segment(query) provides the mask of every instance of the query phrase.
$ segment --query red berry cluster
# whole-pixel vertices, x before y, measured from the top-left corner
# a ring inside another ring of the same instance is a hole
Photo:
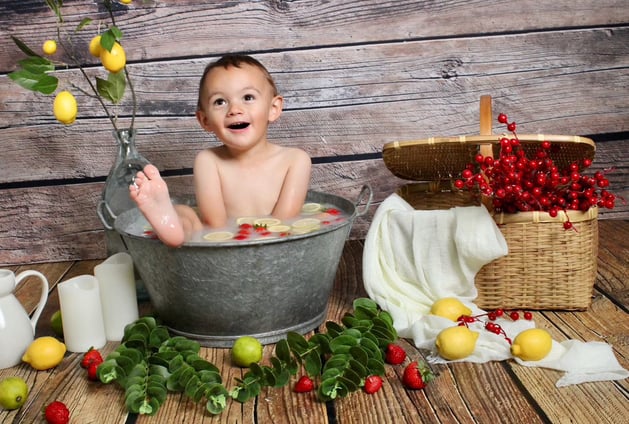
[[[541,142],[533,158],[528,158],[516,134],[516,122],[508,122],[508,116],[502,113],[498,117],[498,123],[507,124],[507,129],[513,134],[513,138],[504,137],[500,138],[500,151],[499,158],[486,157],[479,153],[474,158],[475,163],[468,164],[454,184],[457,189],[478,189],[482,194],[492,198],[493,206],[496,212],[515,213],[521,211],[546,211],[553,217],[568,209],[585,211],[594,206],[610,209],[614,208],[616,196],[607,190],[609,182],[604,173],[599,171],[592,176],[584,175],[580,172],[592,164],[592,160],[588,158],[572,163],[564,170],[559,170],[551,157],[554,147],[549,141]],[[572,222],[564,222],[564,228],[568,229],[572,228]]]
[[[498,335],[502,334],[507,342],[511,345],[511,339],[507,337],[505,332],[500,325],[494,322],[496,319],[508,316],[511,320],[516,321],[520,319],[520,312],[516,311],[512,311],[508,312],[502,309],[497,309],[484,314],[474,316],[464,315],[460,316],[457,320],[459,326],[467,326],[471,323],[478,322],[484,323],[484,328],[488,331]],[[533,314],[529,311],[522,311],[523,318],[529,321],[533,319]],[[485,316],[487,320],[482,320]]]

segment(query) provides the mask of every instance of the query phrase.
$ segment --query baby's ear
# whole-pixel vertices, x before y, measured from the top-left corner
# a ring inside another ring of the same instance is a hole
[[[196,112],[196,116],[197,120],[203,129],[204,129],[209,132],[214,132],[208,123],[207,117],[203,111],[201,110],[197,110]]]
[[[279,96],[275,96],[272,100],[271,106],[269,110],[269,114],[268,118],[269,122],[273,122],[279,118],[282,112],[283,106],[283,97],[278,95]]]

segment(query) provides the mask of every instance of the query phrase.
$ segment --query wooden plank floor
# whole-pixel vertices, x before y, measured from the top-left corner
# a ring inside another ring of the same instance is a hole
[[[155,417],[128,415],[125,411],[122,391],[118,387],[88,381],[84,370],[79,366],[80,354],[68,354],[59,366],[49,371],[35,371],[25,364],[0,371],[0,378],[16,375],[25,379],[32,390],[27,403],[18,411],[0,411],[0,423],[42,423],[41,409],[55,399],[65,402],[71,410],[73,423],[289,423],[608,423],[618,423],[629,418],[629,380],[589,383],[561,388],[554,387],[560,372],[538,368],[525,368],[512,361],[479,364],[461,363],[432,366],[437,378],[423,391],[406,391],[401,384],[402,366],[387,366],[383,389],[374,395],[357,392],[346,398],[326,404],[316,401],[314,393],[297,395],[288,387],[265,390],[256,400],[241,404],[232,401],[221,415],[213,417],[207,414],[203,406],[187,400],[183,395],[171,394]],[[612,345],[619,362],[629,369],[629,221],[600,220],[599,269],[591,306],[587,311],[569,312],[534,312],[537,325],[549,329],[556,340],[575,339],[587,341],[604,341]],[[353,240],[346,243],[329,306],[328,319],[337,321],[351,307],[353,299],[366,295],[362,286],[362,241]],[[11,268],[17,272],[33,268],[44,273],[51,282],[50,298],[37,326],[37,335],[52,335],[48,319],[59,307],[56,284],[73,276],[92,272],[98,261],[49,263]],[[227,388],[244,371],[230,364],[229,349],[203,348],[201,353],[219,368]],[[28,282],[19,286],[16,294],[25,307],[32,312],[37,301],[36,285]],[[425,355],[406,340],[400,340],[412,360]],[[117,347],[117,343],[108,343],[103,350],[106,354]],[[265,347],[265,357],[271,356],[273,345]],[[143,311],[149,311],[150,305],[142,305]]]

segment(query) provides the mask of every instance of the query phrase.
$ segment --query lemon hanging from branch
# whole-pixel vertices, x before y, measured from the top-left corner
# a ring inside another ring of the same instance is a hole
[[[81,87],[78,81],[70,81],[70,86],[88,97],[94,98],[99,102],[113,126],[118,131],[117,122],[118,114],[108,108],[112,105],[117,105],[123,99],[127,86],[130,90],[133,106],[129,128],[133,129],[137,108],[135,92],[126,67],[126,53],[121,43],[123,33],[116,25],[113,9],[114,0],[102,0],[102,4],[109,14],[111,23],[105,30],[91,39],[88,48],[91,55],[99,58],[107,73],[107,77],[92,77],[84,70],[83,56],[77,53],[75,36],[92,22],[92,18],[84,18],[71,33],[64,28],[65,21],[62,14],[63,0],[45,0],[46,5],[53,11],[57,18],[57,36],[55,40],[47,40],[42,47],[44,54],[51,55],[57,52],[57,44],[63,53],[54,61],[37,53],[15,36],[11,36],[12,40],[27,57],[19,62],[16,70],[8,74],[9,78],[24,88],[47,95],[55,93],[61,84],[54,74],[58,65],[63,68],[74,67],[79,70],[88,87]],[[56,96],[53,109],[56,118],[67,126],[76,120],[76,99],[67,89],[63,88],[61,92]],[[128,4],[132,1],[118,0],[119,3]]]
[[[60,122],[66,125],[72,124],[75,120],[77,115],[78,109],[77,102],[74,96],[70,92],[66,91],[60,91],[55,98],[53,105],[53,110],[55,118]]]

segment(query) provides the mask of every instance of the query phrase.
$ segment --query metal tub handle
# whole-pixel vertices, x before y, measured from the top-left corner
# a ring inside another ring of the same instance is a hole
[[[365,215],[368,211],[372,201],[373,197],[373,191],[370,185],[365,184],[362,188],[356,200],[355,205],[356,216],[361,216]],[[360,207],[364,203],[361,209]]]

